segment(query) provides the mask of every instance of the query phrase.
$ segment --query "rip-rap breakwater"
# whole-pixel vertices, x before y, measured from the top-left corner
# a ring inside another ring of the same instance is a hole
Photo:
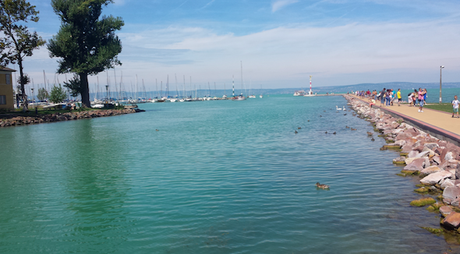
[[[373,124],[375,131],[381,133],[379,136],[383,137],[387,141],[387,145],[383,146],[381,150],[392,149],[399,152],[400,156],[394,159],[392,163],[404,166],[399,176],[416,176],[420,177],[420,183],[414,191],[423,195],[421,199],[415,200],[411,202],[411,206],[427,206],[427,210],[431,212],[439,212],[440,216],[440,224],[441,228],[424,228],[429,231],[438,235],[445,234],[454,235],[458,241],[460,235],[460,148],[452,143],[434,137],[427,133],[404,122],[404,120],[396,118],[388,114],[377,108],[371,108],[368,104],[347,95],[344,95],[353,109],[357,112],[359,116],[369,121]],[[371,136],[372,132],[367,134]]]
[[[60,113],[43,115],[31,116],[17,116],[7,119],[0,119],[0,127],[22,126],[27,125],[35,124],[56,122],[74,120],[93,118],[113,116],[133,113],[137,112],[133,109],[123,109],[121,110],[105,110],[83,111],[79,112],[77,111],[66,113]]]

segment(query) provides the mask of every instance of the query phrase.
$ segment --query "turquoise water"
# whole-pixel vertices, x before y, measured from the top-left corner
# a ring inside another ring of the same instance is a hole
[[[352,116],[350,111],[337,113],[334,107],[347,105],[343,97],[300,98],[289,96],[271,96],[242,102],[218,101],[182,103],[144,104],[145,113],[94,119],[0,129],[0,253],[312,253],[437,253],[457,247],[448,245],[443,238],[430,234],[419,226],[439,226],[439,216],[423,209],[410,207],[408,202],[421,196],[413,192],[416,179],[402,178],[395,175],[401,169],[391,164],[397,153],[378,150],[385,142],[378,137],[374,143],[365,134],[373,129],[367,122]],[[315,182],[330,184],[330,191],[315,189]],[[350,131],[346,126],[355,127],[358,131]],[[325,135],[325,131],[338,133]]]

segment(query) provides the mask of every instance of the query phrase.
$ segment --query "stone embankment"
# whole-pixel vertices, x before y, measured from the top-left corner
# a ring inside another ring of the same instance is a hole
[[[387,145],[383,146],[381,150],[392,149],[400,153],[400,156],[394,159],[393,163],[404,166],[403,170],[397,175],[404,176],[418,176],[420,181],[415,192],[427,196],[410,203],[414,206],[428,206],[427,210],[440,213],[440,219],[441,229],[425,228],[431,232],[439,234],[445,233],[446,230],[450,232],[460,233],[460,147],[446,141],[431,136],[427,133],[408,124],[401,119],[395,118],[388,114],[377,108],[371,108],[368,104],[347,95],[345,96],[349,103],[359,116],[371,122],[374,127],[374,131],[379,132],[381,137],[385,138]]]
[[[34,124],[55,122],[64,121],[83,119],[103,117],[119,115],[134,113],[137,112],[133,109],[122,109],[120,110],[105,110],[83,111],[79,112],[77,111],[66,113],[60,113],[44,115],[32,116],[17,116],[6,119],[0,119],[0,127],[21,126]]]

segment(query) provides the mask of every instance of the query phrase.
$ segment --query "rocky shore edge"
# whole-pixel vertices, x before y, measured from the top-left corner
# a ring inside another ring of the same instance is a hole
[[[359,117],[371,122],[374,128],[374,131],[380,133],[379,137],[383,137],[388,145],[384,145],[381,150],[391,149],[399,153],[399,157],[394,159],[393,163],[405,167],[397,175],[405,177],[411,176],[420,178],[420,183],[414,191],[422,195],[421,199],[415,200],[410,203],[411,206],[426,207],[428,211],[440,213],[440,228],[436,228],[422,227],[432,233],[445,236],[447,241],[448,236],[454,236],[453,242],[460,243],[460,147],[448,142],[429,135],[429,134],[409,124],[405,123],[403,119],[394,117],[377,108],[371,108],[368,104],[349,95],[344,95],[349,104]],[[371,131],[367,135],[372,136]]]
[[[22,126],[27,125],[45,123],[74,120],[93,118],[104,117],[136,113],[135,109],[121,109],[117,110],[105,110],[83,111],[76,111],[65,113],[60,113],[43,115],[33,116],[17,116],[7,119],[0,119],[0,127]]]

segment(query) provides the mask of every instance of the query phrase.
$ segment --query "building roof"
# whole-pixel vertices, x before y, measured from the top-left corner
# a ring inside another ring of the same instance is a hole
[[[0,71],[12,72],[16,72],[16,70],[1,66],[0,67]]]

